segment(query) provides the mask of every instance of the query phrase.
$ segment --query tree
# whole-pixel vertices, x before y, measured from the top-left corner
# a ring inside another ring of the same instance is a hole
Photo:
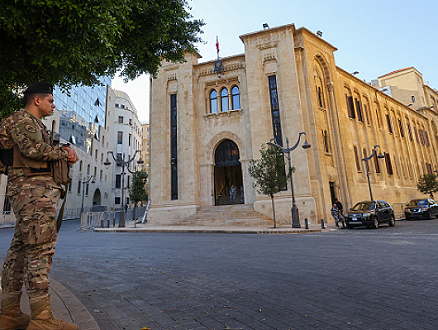
[[[148,196],[146,191],[146,187],[145,187],[148,175],[145,170],[141,170],[135,172],[132,177],[132,185],[129,191],[131,201],[134,203],[134,224],[136,227],[137,215],[137,206],[139,202],[146,201],[148,200]]]
[[[90,86],[98,84],[101,76],[114,76],[119,70],[121,76],[127,79],[134,79],[143,73],[156,74],[162,60],[183,61],[185,51],[194,51],[194,43],[201,41],[199,35],[204,24],[201,20],[193,20],[186,0],[48,0],[29,1],[23,0],[1,0],[0,5],[0,71],[0,88],[10,91],[19,90],[34,81],[45,81],[50,82],[66,90],[71,86],[85,85]],[[15,105],[3,103],[0,107],[9,109]],[[6,93],[0,90],[0,95]]]
[[[129,191],[130,196],[130,200],[136,205],[140,202],[149,200],[148,199],[148,197],[145,186],[146,186],[146,181],[148,176],[145,170],[141,170],[135,172],[132,177],[132,185]]]
[[[433,197],[433,193],[438,191],[438,187],[437,176],[434,174],[426,174],[422,176],[421,176],[417,184],[417,188],[421,193],[425,194],[429,194],[432,199]]]
[[[276,229],[276,224],[274,200],[274,194],[278,193],[285,185],[285,169],[284,156],[277,148],[271,147],[266,148],[263,144],[260,150],[261,158],[257,160],[251,160],[249,168],[249,174],[255,179],[254,188],[256,188],[259,193],[270,196],[272,204],[274,225]]]

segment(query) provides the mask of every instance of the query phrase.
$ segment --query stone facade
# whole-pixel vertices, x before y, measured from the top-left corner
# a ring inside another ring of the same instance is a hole
[[[426,107],[433,105],[431,97],[425,97],[423,109],[417,111],[336,66],[334,55],[336,48],[305,28],[296,29],[293,24],[247,34],[240,37],[245,46],[246,53],[199,64],[200,54],[187,54],[185,63],[163,63],[159,73],[151,85],[150,131],[151,155],[150,182],[151,208],[148,215],[150,223],[177,223],[194,214],[200,207],[226,204],[231,184],[241,186],[243,190],[241,202],[252,205],[254,210],[268,216],[272,215],[271,201],[268,196],[258,194],[248,173],[249,162],[260,157],[260,147],[273,139],[284,147],[296,144],[300,132],[305,132],[311,147],[307,152],[300,147],[291,152],[291,161],[296,170],[293,175],[294,193],[301,221],[307,218],[311,223],[322,219],[331,220],[330,209],[333,199],[338,197],[347,209],[359,201],[369,199],[366,164],[362,159],[372,154],[375,145],[379,145],[376,151],[385,155],[385,159],[374,158],[367,162],[374,199],[384,199],[393,204],[404,203],[419,195],[416,186],[419,176],[436,168],[437,139],[432,138],[436,133],[437,110]],[[288,189],[275,195],[276,218],[283,224],[291,223],[291,189],[288,183]],[[426,91],[438,100],[433,89],[423,87]],[[417,88],[419,94],[423,88],[421,83]]]

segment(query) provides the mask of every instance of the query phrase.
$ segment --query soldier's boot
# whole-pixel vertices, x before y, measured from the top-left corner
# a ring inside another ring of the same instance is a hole
[[[43,298],[34,298],[30,299],[31,315],[31,319],[29,324],[27,330],[76,330],[79,328],[75,325],[55,318],[52,313],[50,306],[50,296]]]
[[[28,326],[30,320],[30,316],[21,312],[20,306],[21,296],[21,292],[8,292],[2,294],[1,306],[0,321],[0,330],[26,330]]]

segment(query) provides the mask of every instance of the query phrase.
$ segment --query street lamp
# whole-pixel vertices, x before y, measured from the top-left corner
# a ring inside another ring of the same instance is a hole
[[[376,153],[376,149],[381,147],[379,145],[375,145],[372,152],[370,156],[368,157],[363,158],[362,161],[364,161],[366,165],[366,170],[368,183],[370,196],[370,200],[372,201],[374,200],[373,197],[372,192],[369,175],[368,160],[369,160],[374,157]],[[380,159],[385,157],[380,151],[378,156],[376,157]]]
[[[81,216],[84,211],[84,201],[85,189],[85,185],[89,183],[91,180],[91,183],[95,183],[94,177],[92,174],[88,179],[81,182],[82,186],[82,197],[81,212]]]
[[[124,159],[124,154],[122,159],[122,157],[115,157],[113,151],[108,151],[106,155],[111,154],[113,159],[116,163],[117,166],[121,166],[122,168],[122,172],[121,177],[122,181],[121,184],[122,192],[121,200],[122,212],[122,216],[119,221],[119,227],[125,227],[125,218],[124,197],[124,191],[125,189],[124,184],[125,166],[129,171],[128,165],[134,161],[136,154],[140,152],[140,150],[136,150],[134,154],[131,158],[126,161]],[[107,169],[111,164],[107,155],[107,158],[104,164]],[[142,165],[144,162],[140,155],[140,159],[137,162],[138,165]]]
[[[282,153],[287,155],[289,170],[291,186],[292,202],[291,214],[292,216],[292,228],[301,228],[298,209],[296,205],[295,201],[292,171],[290,153],[298,147],[300,140],[302,135],[306,136],[306,132],[300,132],[297,141],[293,147],[289,148],[289,142],[287,137],[286,140],[286,149],[276,143],[275,139],[271,139],[267,144],[280,150]],[[302,148],[306,150],[312,146],[307,142],[306,138],[303,144]]]

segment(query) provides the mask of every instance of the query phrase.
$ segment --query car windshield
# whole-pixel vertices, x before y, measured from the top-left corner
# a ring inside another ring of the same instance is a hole
[[[410,201],[407,205],[410,206],[425,205],[429,205],[428,204],[427,200],[414,200]]]
[[[357,203],[352,209],[354,211],[356,211],[371,210],[375,208],[375,202],[359,202],[361,203]]]

